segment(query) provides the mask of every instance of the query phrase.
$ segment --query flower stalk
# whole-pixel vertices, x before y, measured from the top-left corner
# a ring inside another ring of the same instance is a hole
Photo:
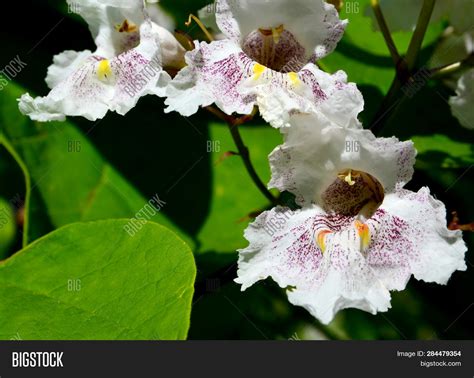
[[[402,59],[399,53],[391,34],[380,6],[380,0],[371,0],[371,5],[375,15],[376,19],[381,31],[392,58],[396,66],[398,66]]]
[[[407,66],[410,72],[414,69],[417,61],[428,26],[432,16],[436,0],[424,0],[421,12],[420,13],[415,31],[410,43],[406,57]]]

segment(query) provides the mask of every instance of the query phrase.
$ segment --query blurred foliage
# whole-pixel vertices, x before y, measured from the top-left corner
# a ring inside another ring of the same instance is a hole
[[[370,6],[370,0],[362,0],[358,1],[346,1],[340,13],[340,17],[349,21],[346,31],[335,52],[331,54],[322,60],[322,67],[331,72],[342,70],[346,72],[350,81],[355,82],[364,95],[366,105],[361,117],[365,124],[371,121],[395,77],[394,64],[384,40],[382,33],[374,31],[373,12]],[[430,26],[426,35],[423,46],[426,50],[437,41],[443,29],[441,23],[437,23]],[[400,54],[404,54],[407,51],[411,37],[411,33],[403,32],[398,32],[391,34]],[[366,14],[373,15],[369,18]]]
[[[29,225],[26,241],[30,242],[52,230],[73,222],[115,218],[132,218],[148,201],[118,174],[116,170],[107,163],[103,159],[83,134],[68,122],[43,124],[31,121],[17,110],[17,98],[25,91],[12,83],[3,92],[0,102],[0,120],[4,137],[21,158],[27,167],[33,183],[31,187],[31,203],[25,215],[25,221]],[[158,212],[152,219],[173,228],[172,224]],[[100,123],[91,126],[90,132]]]
[[[392,294],[392,310],[375,316],[356,310],[345,310],[327,327],[323,327],[304,310],[290,305],[284,292],[269,280],[259,284],[242,293],[239,286],[232,281],[235,276],[236,249],[246,246],[242,232],[253,215],[270,205],[251,183],[239,157],[226,153],[235,149],[226,126],[204,112],[187,119],[177,114],[164,114],[162,99],[144,98],[125,118],[111,113],[103,120],[94,124],[81,119],[71,119],[64,123],[39,124],[28,120],[18,112],[15,99],[24,91],[40,94],[48,93],[44,78],[53,55],[66,50],[94,49],[93,41],[83,21],[69,12],[64,0],[32,1],[11,4],[29,28],[18,28],[14,18],[7,18],[0,34],[4,42],[1,67],[18,54],[28,63],[28,67],[0,95],[0,124],[5,144],[0,150],[0,206],[11,207],[12,198],[28,199],[27,190],[30,195],[26,218],[28,240],[34,240],[59,227],[73,222],[133,216],[157,193],[167,204],[153,220],[166,226],[180,235],[195,252],[198,270],[189,337],[196,339],[297,339],[306,337],[352,339],[472,338],[474,329],[468,309],[472,302],[473,235],[464,236],[469,245],[468,271],[454,274],[449,284],[442,287],[412,280],[405,291]],[[416,190],[427,184],[435,196],[446,203],[448,212],[457,211],[465,224],[474,220],[473,186],[474,182],[472,131],[464,130],[451,114],[446,100],[454,93],[439,82],[431,82],[410,98],[400,98],[390,112],[383,117],[381,135],[413,140],[419,152],[416,175],[408,188]],[[330,72],[344,70],[363,92],[367,107],[361,117],[366,126],[371,125],[395,76],[393,64],[381,34],[373,30],[371,19],[363,15],[370,0],[347,2],[340,15],[350,21],[346,34],[334,53],[323,60],[321,66]],[[264,182],[269,178],[268,153],[282,141],[279,133],[257,120],[242,128],[242,135],[251,152],[251,158]],[[187,16],[209,3],[204,0],[162,0],[161,4],[174,16],[177,28],[182,29],[195,38],[200,36],[199,27],[184,27]],[[64,272],[75,276],[84,261],[100,263],[100,257],[86,250],[84,243],[100,246],[104,239],[119,238],[113,231],[100,227],[103,240],[83,240],[77,246],[69,245],[80,255],[63,252],[71,264],[77,260],[78,267]],[[65,280],[67,276],[54,277],[39,252],[52,242],[50,234],[26,249],[34,249],[35,274],[24,285],[45,276],[45,290],[54,290],[52,280]],[[16,224],[14,231],[0,232],[1,253],[8,255],[21,249],[23,224]],[[420,67],[425,64],[439,39],[444,25],[437,23],[430,27],[425,41]],[[29,273],[24,251],[10,259],[19,271],[9,276],[15,281]],[[394,33],[394,39],[400,51],[406,51],[411,33]],[[152,282],[154,275],[144,265],[124,268],[131,275],[143,274]],[[89,337],[121,337],[106,327]],[[53,239],[65,237],[79,226],[74,225],[53,234]],[[124,261],[129,261],[119,240],[114,239]],[[13,329],[0,329],[2,337],[9,337]],[[139,332],[140,337],[154,338],[164,336]],[[21,207],[11,209],[11,216],[16,218]],[[142,249],[129,246],[137,254]],[[88,256],[88,260],[78,259],[78,255]],[[63,250],[58,245],[55,257]],[[159,256],[149,256],[155,263]],[[72,330],[62,329],[63,335]]]

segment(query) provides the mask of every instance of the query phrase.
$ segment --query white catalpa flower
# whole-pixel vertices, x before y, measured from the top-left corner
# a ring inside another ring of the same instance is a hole
[[[97,47],[96,51],[66,51],[54,57],[53,65],[49,67],[46,81],[51,90],[47,96],[34,98],[25,93],[19,101],[19,107],[22,113],[37,121],[62,121],[67,116],[81,116],[91,120],[103,118],[109,110],[123,115],[133,108],[141,97],[148,94],[163,96],[165,92],[165,87],[171,79],[162,67],[182,66],[183,62],[184,50],[169,32],[151,21],[145,9],[145,3],[141,0],[85,0],[74,7],[87,22]],[[67,1],[72,5],[72,0]]]
[[[338,311],[347,308],[357,308],[374,314],[390,308],[390,290],[403,290],[412,274],[416,279],[445,284],[455,270],[466,270],[464,255],[466,248],[460,231],[449,231],[446,226],[446,211],[444,205],[430,195],[429,189],[425,188],[416,193],[402,188],[411,179],[416,152],[411,142],[400,142],[396,139],[376,139],[370,131],[318,126],[319,120],[305,114],[292,117],[285,144],[277,148],[270,157],[273,173],[272,186],[295,193],[302,209],[293,211],[287,208],[277,207],[260,215],[244,232],[250,246],[240,251],[238,275],[237,281],[244,290],[260,280],[270,277],[287,291],[289,301],[295,305],[302,306],[323,323],[329,323]]]
[[[341,72],[332,76],[321,72],[313,62],[331,53],[344,33],[347,22],[341,21],[334,6],[319,0],[274,1],[260,0],[217,0],[215,7],[217,25],[226,38],[212,43],[196,42],[195,49],[186,54],[187,66],[177,75],[168,88],[166,103],[169,111],[177,111],[186,117],[194,114],[200,106],[208,106],[214,103],[225,113],[249,114],[255,105],[260,105],[263,117],[275,127],[285,126],[288,119],[281,119],[286,113],[301,112],[331,108],[330,103],[355,103],[359,113],[363,107],[362,96],[355,86],[347,84],[345,75]]]
[[[456,91],[457,95],[451,98],[449,102],[450,103],[453,115],[457,118],[462,126],[469,129],[474,129],[474,111],[473,107],[474,97],[474,69],[470,69],[459,79]]]

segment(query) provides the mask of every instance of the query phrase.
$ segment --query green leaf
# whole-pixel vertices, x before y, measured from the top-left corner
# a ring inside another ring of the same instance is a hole
[[[429,169],[435,168],[457,168],[468,167],[474,164],[474,149],[471,143],[465,143],[451,139],[448,136],[437,134],[429,136],[414,136],[412,139],[418,152],[417,163],[417,167]]]
[[[256,187],[246,171],[240,156],[231,156],[224,158],[225,153],[237,150],[226,125],[214,122],[210,127],[211,142],[215,143],[216,149],[212,152],[213,172],[212,198],[210,213],[204,225],[198,234],[198,240],[200,244],[200,251],[204,252],[211,251],[220,251],[233,252],[239,248],[245,247],[246,243],[243,233],[251,218],[251,214],[263,210],[270,205],[268,201]],[[250,151],[252,163],[263,182],[267,183],[270,179],[270,171],[268,159],[269,153],[278,145],[283,142],[280,133],[269,126],[265,127],[252,125],[240,128],[242,137]]]
[[[133,218],[147,203],[151,198],[147,199],[124,179],[100,154],[88,140],[87,136],[82,133],[71,122],[34,123],[19,112],[16,100],[25,90],[10,82],[0,99],[0,126],[8,143],[14,153],[18,154],[31,177],[31,192],[30,205],[27,210],[26,219],[29,226],[25,241],[32,241],[52,230],[73,222],[97,220],[111,218]],[[175,229],[174,225],[159,211],[148,219]],[[100,127],[100,121],[90,127]],[[190,239],[180,232],[180,237]]]
[[[0,327],[0,339],[9,339],[18,334],[22,339],[185,339],[188,330],[196,269],[191,251],[185,243],[169,230],[152,222],[144,223],[141,231],[131,237],[125,230],[128,220],[108,220],[95,222],[72,224],[41,238],[0,265],[0,312],[2,316]]]
[[[1,184],[0,189],[0,260],[7,257],[12,253],[21,248],[23,236],[25,232],[24,226],[22,221],[25,203],[28,203],[29,199],[26,192],[26,183],[29,179],[28,173],[24,165],[19,158],[8,145],[6,149],[2,144],[6,145],[5,141],[0,134],[0,180]]]
[[[0,197],[0,259],[2,259],[8,255],[10,248],[14,242],[16,237],[16,231],[15,214],[9,202],[3,198]]]

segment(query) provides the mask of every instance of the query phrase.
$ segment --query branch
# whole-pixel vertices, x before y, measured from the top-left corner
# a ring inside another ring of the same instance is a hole
[[[232,137],[242,159],[246,169],[252,180],[260,191],[273,205],[279,205],[279,200],[273,196],[273,195],[259,177],[250,159],[250,153],[248,149],[245,145],[239,131],[238,126],[239,126],[253,119],[255,112],[255,108],[253,113],[249,115],[245,115],[241,117],[237,118],[228,115],[213,106],[205,107],[210,112],[226,122]]]
[[[386,43],[396,67],[398,67],[402,61],[402,59],[398,51],[391,34],[381,9],[379,0],[371,0],[371,5],[374,12],[380,29],[382,33]]]
[[[415,31],[411,40],[406,57],[406,62],[410,73],[414,68],[416,64],[422,45],[434,8],[436,0],[424,0],[421,12],[420,13]]]
[[[397,74],[388,93],[385,97],[371,125],[371,130],[376,134],[380,132],[384,126],[388,114],[397,107],[399,99],[399,93],[405,83],[409,81],[416,64],[435,4],[435,0],[424,0],[415,31],[410,42],[407,54],[406,59],[401,59],[397,65]],[[371,0],[374,11],[378,8],[382,25],[384,24],[383,16],[378,5],[379,0]],[[387,28],[383,35],[393,42]],[[387,43],[390,49],[390,42]],[[383,27],[381,27],[383,32]]]

